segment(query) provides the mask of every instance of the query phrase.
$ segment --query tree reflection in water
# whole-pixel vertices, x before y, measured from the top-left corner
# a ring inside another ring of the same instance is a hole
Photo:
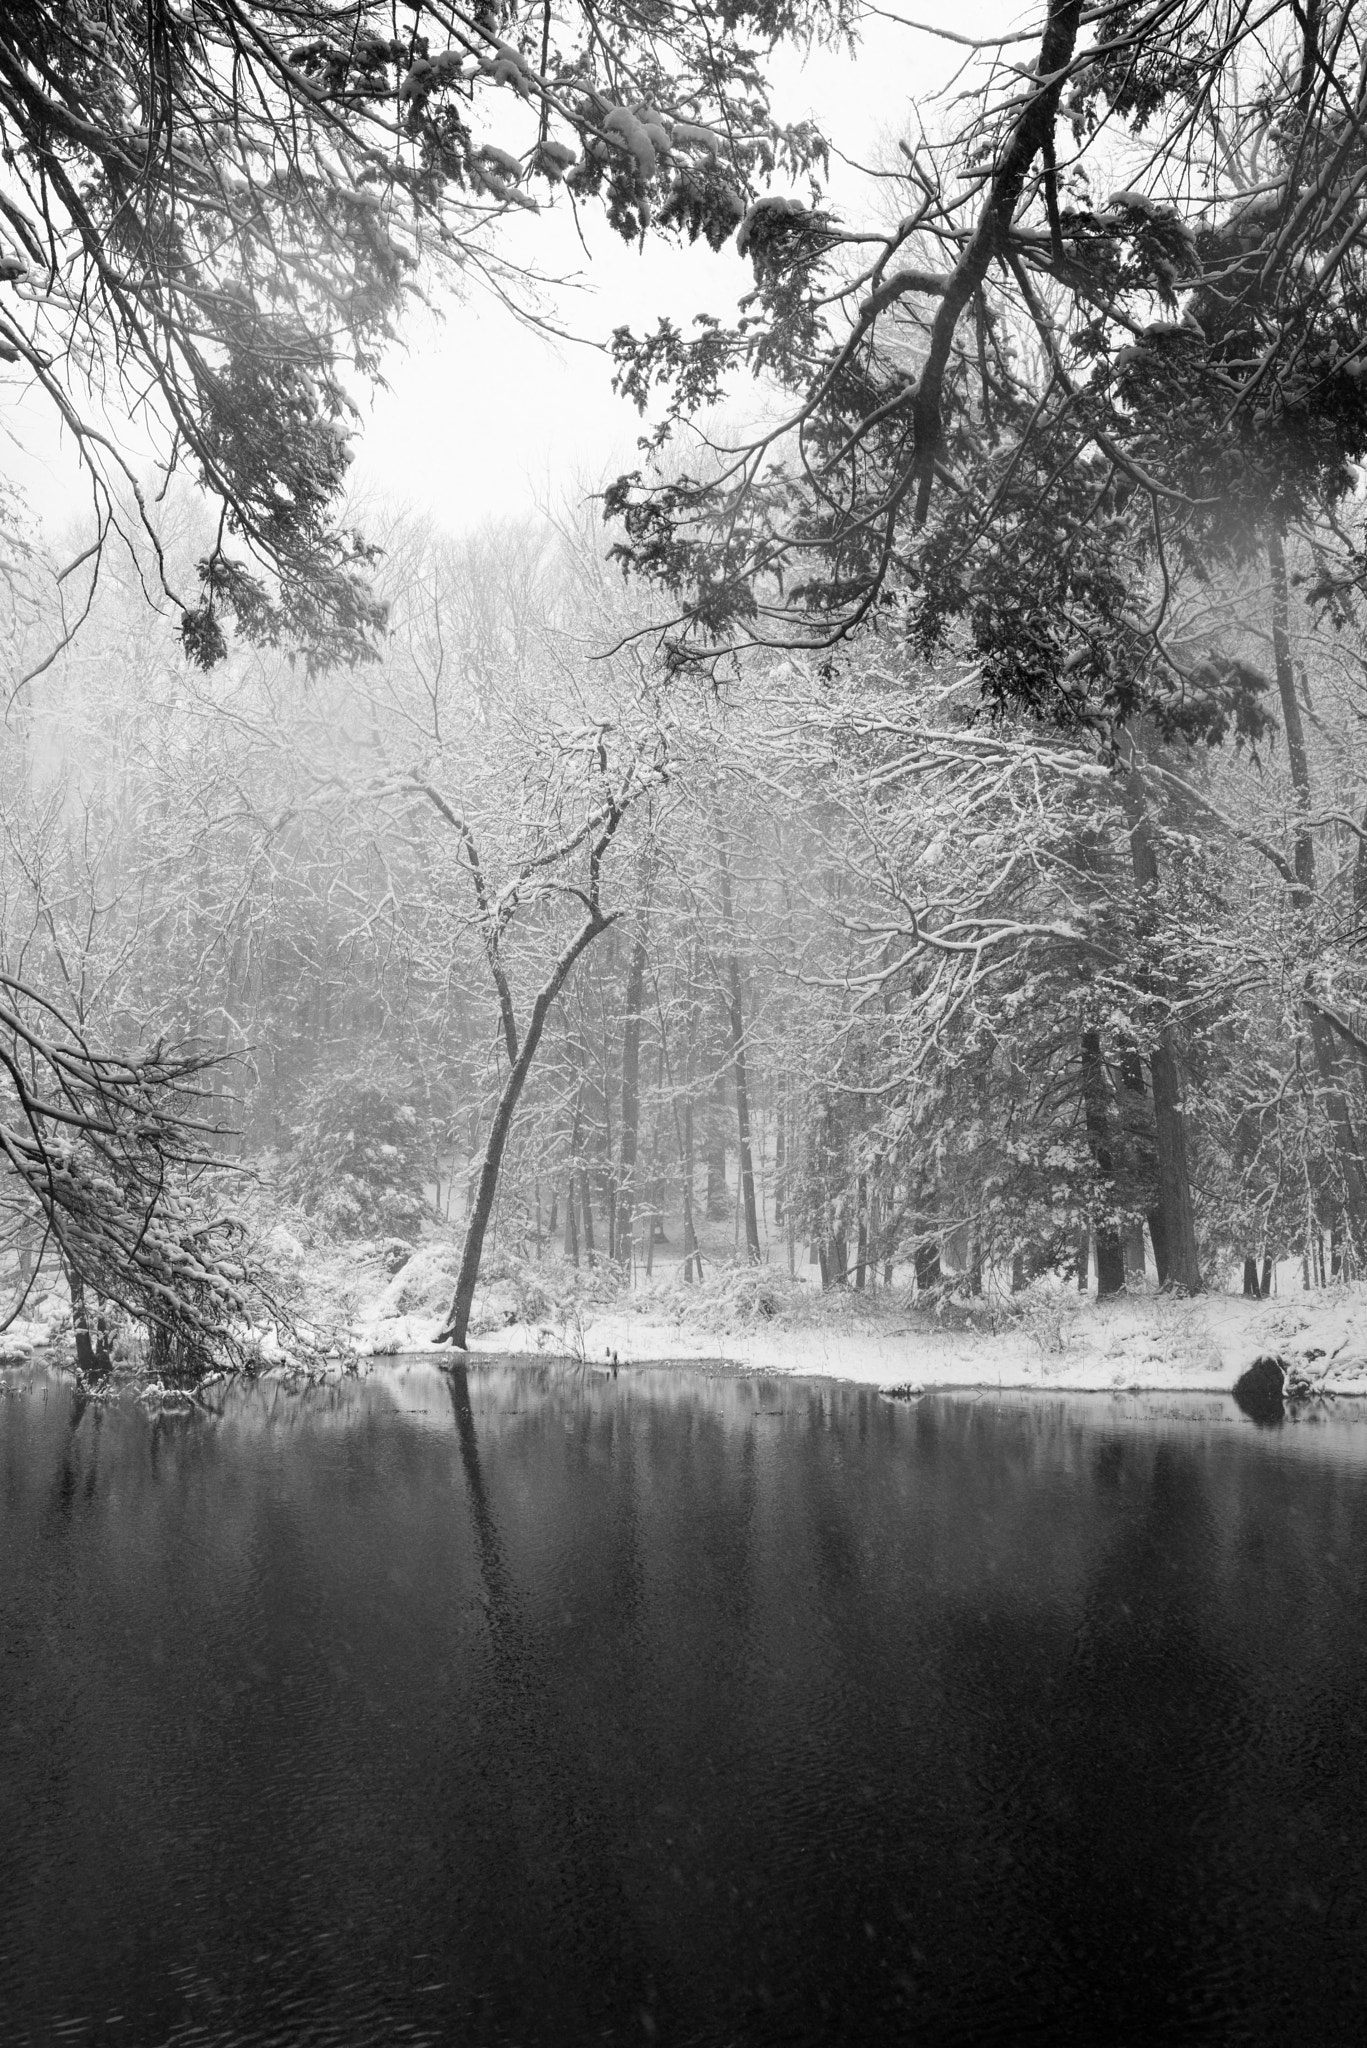
[[[0,1401],[0,1843],[0,2003],[7,2042],[90,2037],[118,2010],[139,2040],[572,2043],[611,2037],[686,2041],[1356,2039],[1362,2001],[1367,1849],[1367,1424],[1332,1418],[1259,1434],[1226,1403],[927,1401],[910,1410],[858,1389],[640,1370],[612,1379],[496,1365],[398,1369],[304,1394],[246,1385],[189,1418],[80,1403],[54,1382]]]

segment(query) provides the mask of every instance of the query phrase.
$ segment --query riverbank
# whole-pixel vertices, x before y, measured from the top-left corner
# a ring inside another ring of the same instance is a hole
[[[703,1284],[685,1285],[676,1272],[631,1290],[612,1269],[581,1269],[556,1261],[495,1260],[477,1293],[469,1343],[471,1356],[566,1358],[593,1365],[703,1361],[744,1371],[838,1379],[888,1390],[956,1387],[1061,1392],[1226,1394],[1257,1357],[1277,1356],[1314,1390],[1333,1396],[1367,1395],[1367,1285],[1304,1290],[1297,1284],[1263,1302],[1218,1292],[1184,1299],[1146,1287],[1103,1303],[1062,1281],[1041,1281],[1017,1295],[944,1296],[928,1305],[907,1288],[820,1291],[772,1267],[716,1267]],[[398,1245],[308,1245],[278,1229],[273,1247],[304,1345],[271,1330],[259,1335],[260,1370],[276,1375],[363,1372],[379,1359],[453,1356],[437,1339],[449,1305],[459,1247],[435,1237],[411,1251]],[[70,1345],[69,1315],[55,1293],[0,1339],[0,1365],[44,1358],[60,1364]],[[116,1378],[138,1383],[140,1345],[117,1359]]]
[[[1225,1393],[1256,1358],[1271,1354],[1296,1367],[1325,1395],[1367,1395],[1367,1288],[1347,1286],[1292,1292],[1260,1302],[1221,1292],[1188,1299],[1146,1289],[1101,1303],[1065,1284],[1038,1283],[1020,1295],[981,1299],[949,1298],[925,1308],[896,1288],[875,1296],[842,1290],[821,1294],[769,1269],[731,1269],[691,1288],[678,1282],[616,1293],[565,1268],[506,1269],[479,1291],[470,1341],[472,1354],[570,1355],[588,1362],[649,1363],[705,1359],[752,1371],[836,1378],[879,1387],[975,1387],[1087,1392],[1138,1391]],[[362,1356],[432,1351],[445,1307],[446,1261],[424,1247],[358,1316],[351,1335]]]

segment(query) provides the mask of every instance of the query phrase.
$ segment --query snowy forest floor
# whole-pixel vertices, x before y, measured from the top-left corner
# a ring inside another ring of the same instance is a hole
[[[1149,1283],[1102,1304],[1064,1279],[1039,1280],[1020,1293],[945,1294],[931,1304],[915,1300],[911,1285],[823,1291],[779,1267],[713,1263],[706,1281],[686,1285],[675,1261],[629,1288],[612,1267],[576,1267],[556,1255],[531,1261],[493,1256],[477,1293],[469,1343],[472,1355],[575,1359],[587,1365],[704,1361],[746,1370],[839,1378],[887,1389],[948,1387],[1090,1392],[1226,1392],[1255,1359],[1269,1353],[1299,1367],[1327,1395],[1367,1395],[1367,1284],[1303,1290],[1297,1266],[1282,1266],[1280,1293],[1260,1302],[1214,1290],[1194,1299],[1160,1293]],[[267,1238],[282,1294],[329,1371],[365,1370],[370,1359],[451,1352],[435,1342],[450,1300],[460,1249],[454,1233],[429,1236],[415,1251],[392,1242],[338,1246],[278,1223]],[[0,1364],[18,1364],[43,1351],[58,1360],[70,1350],[70,1316],[62,1288],[36,1294],[27,1315],[0,1338]],[[288,1375],[294,1363],[274,1332],[262,1344],[262,1367]],[[138,1379],[137,1345],[124,1349],[124,1381]]]
[[[593,1363],[708,1359],[754,1370],[840,1378],[886,1388],[949,1386],[1091,1391],[1226,1391],[1255,1358],[1269,1353],[1305,1367],[1324,1393],[1367,1395],[1367,1288],[1339,1286],[1255,1301],[1216,1292],[1189,1300],[1147,1289],[1101,1303],[1064,1283],[1037,1283],[1019,1295],[920,1306],[896,1287],[872,1295],[843,1289],[820,1293],[768,1268],[724,1270],[690,1287],[675,1277],[597,1299],[572,1268],[506,1269],[481,1290],[471,1340],[472,1353],[568,1355]],[[423,1251],[357,1317],[357,1348],[380,1353],[428,1348],[440,1323],[422,1298],[432,1255]],[[554,1298],[556,1278],[572,1282]]]
[[[552,1257],[539,1264],[494,1259],[477,1295],[470,1350],[477,1355],[569,1356],[591,1364],[706,1360],[751,1370],[842,1378],[886,1388],[946,1386],[1091,1390],[1225,1392],[1255,1358],[1270,1353],[1304,1367],[1325,1393],[1367,1395],[1367,1287],[1290,1288],[1263,1302],[1215,1291],[1191,1300],[1146,1287],[1102,1304],[1063,1281],[1040,1281],[1017,1295],[944,1296],[931,1307],[914,1301],[910,1287],[822,1292],[775,1267],[715,1266],[703,1283],[685,1284],[677,1266],[630,1289],[608,1270],[576,1268]],[[449,1299],[457,1248],[435,1240],[423,1246],[382,1286],[364,1287],[364,1269],[351,1268],[357,1296],[349,1325],[349,1341],[363,1357],[432,1350]]]

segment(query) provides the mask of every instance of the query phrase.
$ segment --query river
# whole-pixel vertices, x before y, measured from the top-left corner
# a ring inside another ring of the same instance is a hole
[[[37,1368],[0,1375],[0,2042],[384,2048],[389,2044],[784,2043],[1359,2043],[1367,2014],[1367,1416],[1345,1405],[1260,1431],[1225,1400],[937,1396],[907,1406],[851,1386],[660,1367],[607,1374],[496,1362],[448,1375],[419,1364],[298,1393],[266,1381],[232,1387],[192,1413],[151,1415],[132,1399],[94,1406]]]

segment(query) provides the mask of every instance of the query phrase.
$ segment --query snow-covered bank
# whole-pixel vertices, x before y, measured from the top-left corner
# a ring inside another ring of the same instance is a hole
[[[1215,1293],[1190,1300],[1146,1291],[1100,1304],[1065,1287],[1032,1289],[1024,1296],[992,1304],[951,1303],[929,1312],[894,1296],[825,1295],[792,1288],[768,1269],[732,1272],[699,1289],[674,1285],[596,1301],[582,1291],[556,1301],[553,1275],[538,1270],[535,1282],[505,1275],[480,1291],[471,1354],[566,1355],[625,1364],[706,1359],[748,1370],[837,1378],[886,1388],[943,1386],[1088,1392],[1121,1390],[1225,1393],[1256,1358],[1271,1354],[1298,1368],[1326,1395],[1367,1395],[1367,1289],[1340,1286],[1262,1301]],[[357,1319],[352,1337],[360,1354],[389,1355],[434,1351],[443,1308],[441,1263],[424,1247]]]
[[[840,1379],[885,1389],[945,1387],[1080,1393],[1227,1394],[1255,1359],[1271,1356],[1293,1368],[1300,1392],[1367,1396],[1367,1285],[1288,1292],[1264,1302],[1216,1292],[1192,1300],[1145,1290],[1101,1304],[1061,1282],[1039,1282],[1020,1295],[920,1303],[905,1290],[820,1292],[771,1267],[716,1267],[703,1285],[686,1286],[674,1275],[631,1291],[614,1269],[495,1259],[477,1293],[470,1345],[472,1356],[567,1358],[593,1366],[702,1361],[743,1371]],[[273,1330],[260,1332],[260,1367],[271,1379],[364,1372],[381,1359],[450,1360],[450,1348],[436,1343],[449,1305],[459,1247],[434,1236],[409,1253],[402,1245],[309,1245],[278,1232],[282,1282],[291,1280],[298,1327],[308,1334],[306,1362]],[[54,1294],[0,1338],[0,1366],[70,1351],[70,1319]],[[137,1350],[117,1377],[138,1383]]]
[[[836,1378],[879,1386],[1038,1388],[1056,1392],[1145,1391],[1227,1392],[1256,1357],[1270,1354],[1307,1368],[1320,1393],[1367,1396],[1367,1304],[1308,1296],[1304,1310],[1217,1296],[1191,1302],[1148,1299],[1095,1306],[1073,1319],[1062,1344],[1042,1344],[1021,1328],[943,1328],[929,1318],[890,1327],[769,1327],[722,1334],[625,1311],[596,1317],[578,1332],[584,1356],[646,1362],[707,1357],[752,1370]],[[515,1327],[473,1341],[472,1350],[543,1352],[556,1347],[553,1331]]]

